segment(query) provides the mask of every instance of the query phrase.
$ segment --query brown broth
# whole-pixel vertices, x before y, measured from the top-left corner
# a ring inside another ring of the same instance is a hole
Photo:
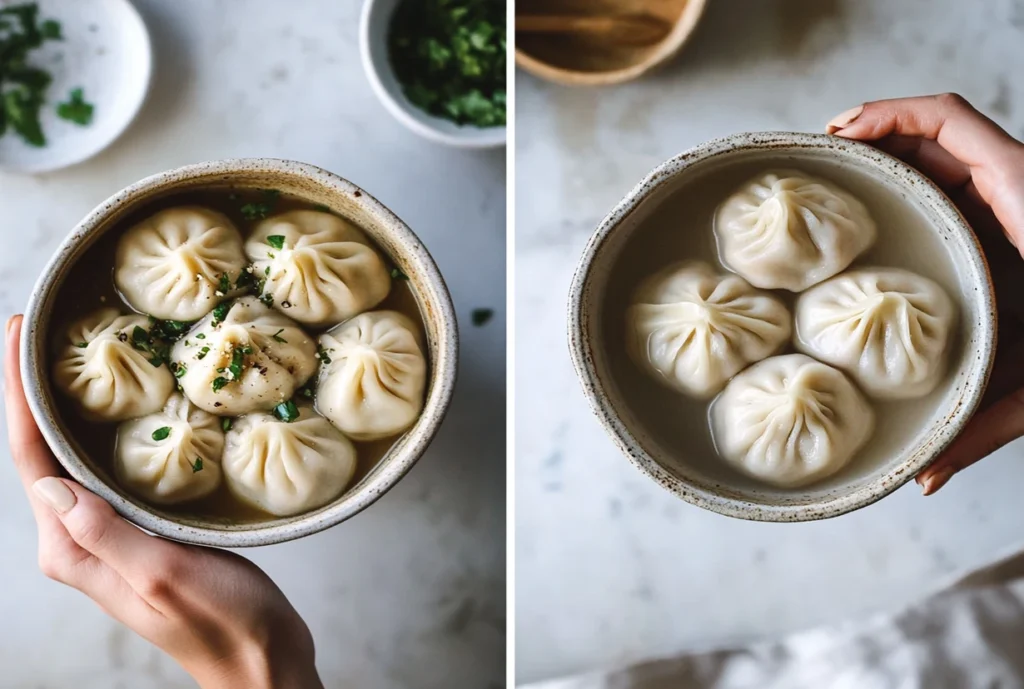
[[[773,155],[771,162],[750,159],[711,167],[707,172],[677,188],[661,200],[653,199],[637,210],[635,233],[629,238],[608,278],[602,310],[602,331],[609,369],[616,387],[647,435],[660,447],[664,458],[710,479],[749,489],[764,490],[766,485],[739,474],[717,456],[708,419],[711,402],[694,400],[668,389],[647,376],[627,355],[625,347],[625,312],[640,281],[673,262],[684,260],[704,260],[723,273],[727,272],[719,258],[713,231],[713,217],[717,207],[743,183],[769,170],[794,169],[832,182],[852,193],[866,204],[878,226],[877,243],[850,267],[897,266],[932,279],[943,287],[961,310],[960,327],[953,330],[946,377],[931,394],[918,399],[887,401],[868,398],[876,413],[876,427],[868,444],[836,475],[808,487],[811,491],[828,490],[846,481],[862,479],[901,453],[936,413],[952,379],[948,369],[958,366],[965,355],[962,336],[964,296],[953,259],[939,234],[930,226],[922,212],[900,195],[861,172],[833,161]],[[798,295],[781,289],[771,291],[792,309]],[[790,343],[781,353],[796,351]]]
[[[118,240],[128,228],[161,210],[180,206],[193,205],[211,208],[227,215],[246,239],[258,220],[247,220],[239,210],[245,203],[266,201],[265,195],[259,191],[224,187],[192,191],[162,198],[131,213],[90,247],[67,275],[55,302],[51,333],[55,343],[72,322],[102,307],[115,307],[128,314],[134,311],[120,295],[113,281],[114,259]],[[106,481],[113,483],[113,461],[117,424],[88,421],[82,417],[73,400],[57,392],[56,404],[61,420],[95,467],[103,473]],[[160,509],[169,513],[237,524],[267,521],[279,518],[239,501],[222,481],[217,490],[201,499],[174,505],[161,505]],[[393,280],[390,294],[373,310],[395,310],[411,318],[418,325],[421,335],[426,330],[415,297],[407,280]],[[369,442],[353,441],[357,451],[357,467],[349,486],[354,486],[373,470],[398,439],[399,435]],[[274,205],[273,214],[296,210],[327,210],[297,198],[282,195]],[[306,325],[297,324],[314,339],[330,327],[316,329]]]

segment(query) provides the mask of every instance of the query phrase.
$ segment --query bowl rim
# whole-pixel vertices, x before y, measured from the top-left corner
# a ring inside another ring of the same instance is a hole
[[[423,243],[399,217],[363,189],[330,171],[306,163],[276,158],[235,158],[192,164],[151,175],[120,190],[91,210],[66,238],[46,264],[30,295],[20,344],[22,377],[29,407],[48,446],[71,477],[109,503],[124,518],[147,531],[173,540],[199,545],[222,547],[243,547],[269,545],[305,537],[341,523],[373,504],[397,483],[421,457],[440,428],[452,400],[457,374],[459,338],[454,306],[442,275]],[[145,203],[150,194],[173,191],[184,181],[206,180],[227,181],[229,176],[247,173],[273,173],[351,197],[365,214],[388,232],[388,240],[404,248],[407,255],[393,258],[416,264],[417,301],[428,306],[437,325],[437,341],[430,367],[429,392],[419,419],[399,438],[397,450],[386,462],[343,495],[344,499],[280,523],[228,529],[184,524],[154,513],[143,501],[119,492],[90,469],[58,425],[54,403],[43,380],[48,377],[47,343],[42,340],[50,312],[43,310],[57,294],[66,272],[81,256],[81,246],[98,240],[110,216],[138,202]]]
[[[688,0],[674,25],[671,33],[643,60],[627,67],[611,70],[595,72],[580,71],[556,66],[544,61],[521,49],[517,42],[515,50],[515,63],[534,76],[556,83],[572,86],[602,86],[620,84],[637,79],[662,66],[678,54],[689,41],[698,26],[707,6],[707,0]]]
[[[685,501],[726,516],[755,521],[778,522],[810,521],[834,517],[868,506],[898,489],[934,460],[952,442],[980,404],[994,362],[997,316],[990,270],[978,238],[955,205],[935,183],[905,162],[867,144],[826,134],[768,131],[739,133],[711,140],[684,151],[653,169],[612,210],[597,227],[583,251],[571,283],[568,304],[568,334],[570,354],[578,378],[593,413],[621,451],[640,470]],[[740,499],[717,493],[665,469],[646,451],[620,417],[594,364],[592,340],[588,336],[587,294],[592,285],[593,262],[607,241],[651,194],[694,165],[724,155],[755,150],[808,149],[836,151],[838,142],[843,155],[854,155],[880,169],[878,158],[888,164],[892,173],[913,180],[918,199],[942,215],[951,231],[960,237],[984,278],[979,297],[987,316],[979,326],[981,366],[975,368],[954,411],[945,417],[945,428],[957,430],[945,433],[927,452],[919,452],[869,480],[856,490],[800,505],[776,505]]]
[[[360,14],[359,39],[360,55],[366,76],[374,93],[391,115],[408,129],[428,140],[453,147],[467,149],[494,149],[506,146],[507,138],[507,126],[483,128],[475,128],[481,132],[493,132],[493,135],[481,134],[475,136],[451,133],[431,124],[434,120],[448,122],[420,110],[403,96],[399,97],[386,86],[380,73],[381,69],[391,70],[390,65],[380,65],[374,55],[371,45],[371,34],[373,14],[381,4],[376,0],[365,0]],[[422,113],[421,117],[414,116],[414,112],[418,115]]]

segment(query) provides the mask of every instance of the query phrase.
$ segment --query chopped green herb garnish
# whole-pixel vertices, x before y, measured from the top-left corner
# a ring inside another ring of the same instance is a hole
[[[152,434],[152,439],[155,441],[161,441],[165,440],[169,436],[171,432],[171,427],[165,426],[155,430]]]
[[[41,147],[47,145],[40,121],[40,115],[52,78],[49,72],[29,64],[29,54],[48,40],[61,40],[61,25],[52,19],[39,22],[39,9],[36,2],[0,7],[0,97],[0,137],[10,128],[31,146]]]
[[[227,432],[231,430],[233,423],[232,419],[228,417],[221,418],[221,427],[224,432]]]
[[[198,339],[203,340],[201,339],[206,339],[206,335],[203,333],[199,333],[194,336]]]
[[[231,374],[231,380],[240,380],[243,372],[245,354],[243,352],[241,348],[235,348],[232,353],[232,360],[228,367]]]
[[[266,204],[262,203],[247,203],[242,206],[240,210],[245,219],[250,220],[265,219],[271,211],[270,207]]]
[[[289,400],[280,404],[274,408],[273,413],[279,420],[289,423],[294,421],[299,417],[300,413],[294,401]]]
[[[150,333],[140,326],[135,326],[132,332],[131,339],[132,347],[137,350],[150,355],[149,363],[155,367],[158,367],[169,362],[170,348],[169,343],[157,337],[153,337]]]
[[[268,264],[265,269],[264,274],[269,277],[270,273],[270,267]]]
[[[260,302],[262,302],[265,306],[270,307],[273,305],[274,300],[273,295],[269,292],[264,292],[259,298]]]
[[[284,329],[282,328],[272,335],[272,339],[280,343],[287,343],[287,340],[280,336]]]
[[[391,278],[398,280],[409,280],[409,277],[397,268],[393,268],[391,272]]]
[[[214,392],[217,392],[231,382],[226,378],[222,376],[219,376],[212,381],[212,388]]]
[[[84,348],[83,349],[88,347],[88,343],[86,342],[80,342],[76,344],[76,347],[80,348]]]
[[[170,365],[171,370],[175,377],[181,379],[187,372],[187,368],[185,364],[176,362],[172,362]]]
[[[171,341],[176,341],[182,337],[193,324],[192,322],[169,320],[160,320],[150,316],[150,321],[151,325],[150,332],[152,336]]]
[[[274,248],[279,250],[283,249],[285,241],[285,237],[281,235],[271,235],[266,238],[266,242]]]
[[[318,345],[317,353],[317,357],[325,364],[330,364],[332,360],[331,359],[328,352],[334,350],[328,350]]]
[[[196,473],[203,470],[203,461],[201,457],[197,457],[195,461],[191,466],[193,473]]]
[[[313,399],[315,395],[312,385],[308,383],[298,390],[298,394],[305,398],[309,399]]]
[[[212,324],[215,326],[226,319],[227,316],[234,303],[231,299],[230,301],[223,302],[213,309],[213,319]]]
[[[218,291],[225,295],[232,290],[230,278],[227,273],[222,273],[219,277],[218,287]]]
[[[240,272],[235,284],[236,289],[251,289],[256,286],[257,281],[251,265]]]
[[[200,350],[196,356],[197,360],[201,360],[205,358],[208,354],[210,350],[210,346],[203,346]]]
[[[83,88],[76,88],[71,91],[67,102],[58,104],[57,109],[57,114],[61,118],[82,126],[88,125],[92,122],[94,111],[94,106],[84,100]]]
[[[494,314],[493,310],[489,308],[479,308],[473,310],[471,316],[473,325],[479,327],[484,325],[491,320]]]
[[[407,98],[424,111],[463,125],[482,127],[504,126],[506,122],[506,37],[505,4],[486,0],[405,0],[399,3],[389,27],[388,44],[390,62]]]
[[[252,354],[253,350],[251,346],[247,345],[242,347],[241,346],[240,350],[243,354],[247,356]]]

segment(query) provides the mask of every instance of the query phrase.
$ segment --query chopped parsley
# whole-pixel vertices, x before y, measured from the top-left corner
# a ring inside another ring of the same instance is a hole
[[[187,368],[184,363],[173,362],[170,364],[170,368],[175,377],[179,379],[183,377],[187,372]]]
[[[229,276],[226,272],[219,275],[218,290],[216,290],[225,295],[232,290],[231,281]]]
[[[215,326],[224,321],[228,314],[234,303],[231,299],[230,301],[223,302],[213,309],[213,319],[212,324]]]
[[[266,219],[273,211],[281,194],[280,190],[268,189],[261,190],[264,200],[261,202],[251,202],[243,205],[240,210],[245,219],[249,220]]]
[[[320,359],[324,364],[330,364],[332,360],[329,355],[329,351],[334,351],[323,348],[320,344],[318,346],[316,358]]]
[[[393,268],[390,275],[392,279],[401,280],[409,280],[409,277],[397,268]]]
[[[285,240],[285,236],[281,235],[271,235],[266,238],[266,242],[270,245],[276,249],[280,250],[284,248]]]
[[[197,473],[203,470],[203,461],[201,457],[197,457],[195,461],[191,466],[193,473]]]
[[[227,432],[231,430],[233,423],[232,419],[228,417],[223,417],[221,420],[221,427],[224,432]]]
[[[271,268],[269,267],[271,266],[267,265],[264,272],[265,276],[269,277]]]
[[[265,292],[259,297],[259,301],[263,303],[265,306],[270,307],[273,305],[274,300],[273,295],[269,292]]]
[[[280,336],[284,329],[282,328],[275,333],[271,336],[274,341],[281,343],[287,343],[287,340]]]
[[[29,54],[40,47],[47,41],[63,41],[62,23],[52,19],[39,20],[39,6],[34,2],[0,7],[0,136],[4,135],[9,128],[31,146],[42,147],[47,143],[40,121],[41,110],[47,99],[47,93],[53,77],[47,70],[29,64]],[[76,88],[70,91],[69,100],[56,106],[56,112],[59,117],[83,126],[90,124],[93,118],[94,106],[85,100],[83,88]]]
[[[231,380],[240,380],[244,369],[244,359],[245,355],[242,349],[237,348],[232,351],[232,358],[231,362],[227,368],[231,375]]]
[[[484,325],[491,320],[494,314],[493,310],[489,308],[478,308],[473,310],[471,316],[473,325],[479,327]]]
[[[149,355],[149,363],[155,367],[157,367],[170,362],[170,344],[158,337],[153,336],[140,326],[135,326],[132,332],[131,339],[131,345],[135,349]]]
[[[203,340],[201,339],[206,339],[206,335],[203,333],[199,333],[195,336],[197,340],[198,339]]]
[[[210,350],[210,346],[204,346],[199,351],[196,356],[197,360],[201,360],[205,358],[208,354]]]
[[[389,27],[388,44],[390,62],[407,98],[420,109],[458,124],[482,127],[504,126],[506,122],[506,37],[505,4],[488,0],[405,0],[400,2]]]
[[[153,336],[166,340],[173,341],[179,340],[188,330],[194,324],[192,322],[169,320],[161,320],[150,316],[150,321],[151,325],[150,332]]]
[[[236,289],[251,289],[256,286],[257,280],[253,272],[252,266],[249,266],[241,271],[235,283]]]
[[[88,343],[86,342],[80,342],[76,344],[76,347],[80,348],[84,348],[83,349],[88,347]]]
[[[278,419],[284,422],[289,423],[293,422],[299,417],[300,413],[294,401],[289,400],[280,404],[274,408],[273,413]]]
[[[68,101],[57,105],[57,113],[59,117],[65,120],[70,121],[81,126],[86,126],[92,123],[94,110],[94,106],[84,100],[83,88],[75,88],[70,92]]]
[[[298,394],[305,398],[310,399],[314,399],[315,393],[312,384],[308,383],[298,390]]]
[[[171,427],[166,426],[156,429],[152,434],[152,439],[155,441],[162,441],[169,437],[171,431]]]
[[[229,384],[230,381],[226,378],[222,376],[219,376],[212,381],[212,388],[214,392],[218,392],[224,387]]]

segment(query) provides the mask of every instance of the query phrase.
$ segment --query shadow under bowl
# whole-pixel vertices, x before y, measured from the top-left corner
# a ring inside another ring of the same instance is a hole
[[[453,394],[457,371],[458,335],[454,307],[442,276],[423,243],[398,217],[362,189],[332,173],[304,163],[262,158],[226,160],[191,165],[145,178],[110,197],[85,217],[52,257],[32,292],[25,316],[21,345],[21,370],[30,409],[48,445],[71,477],[110,503],[119,514],[145,530],[181,542],[220,547],[262,546],[300,538],[342,523],[373,503],[396,484],[424,453],[442,423]],[[65,279],[73,267],[104,234],[118,227],[124,218],[156,200],[188,191],[229,186],[245,189],[275,189],[314,204],[322,204],[360,227],[408,278],[424,324],[431,369],[424,410],[414,426],[403,434],[370,472],[329,505],[301,515],[258,522],[233,523],[225,520],[178,514],[145,503],[123,490],[82,448],[60,417],[50,376],[53,308]]]

